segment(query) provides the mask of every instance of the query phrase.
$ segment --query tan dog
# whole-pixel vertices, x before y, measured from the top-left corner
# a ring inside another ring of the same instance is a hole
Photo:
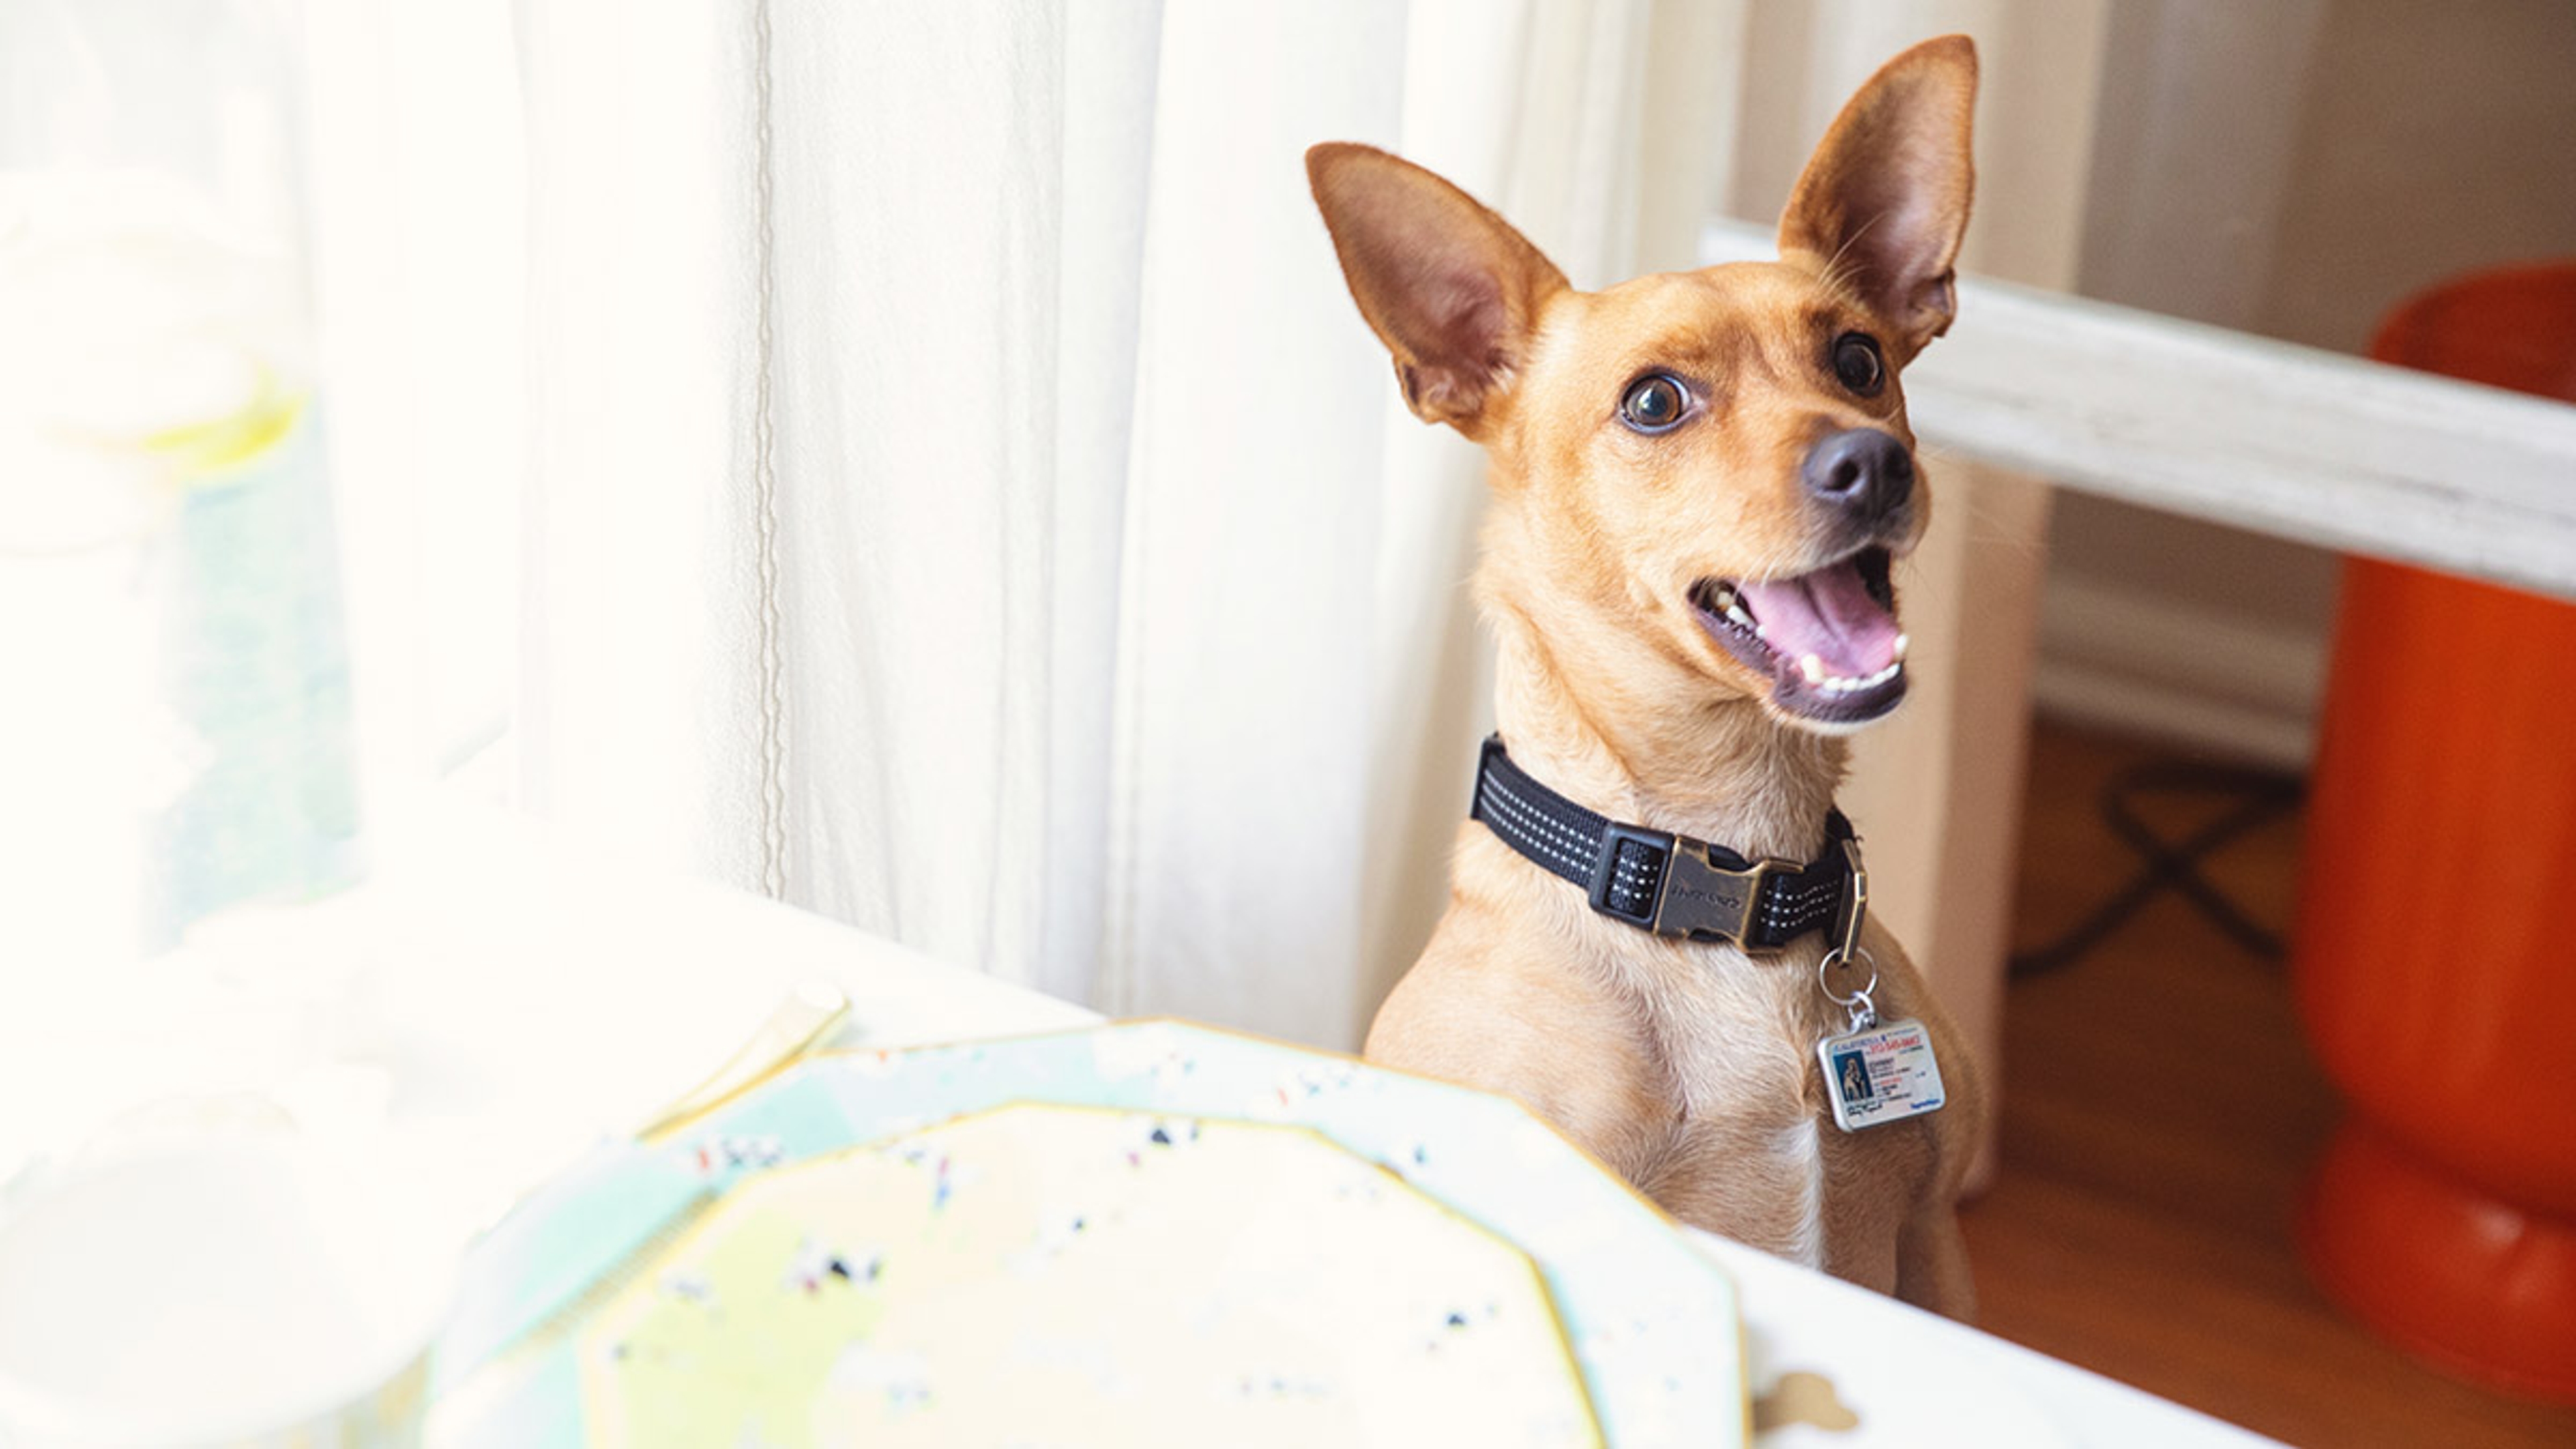
[[[1838,861],[1826,830],[1849,731],[1894,709],[1906,686],[1888,566],[1916,543],[1929,515],[1896,373],[1952,321],[1954,260],[1970,204],[1975,51],[1963,36],[1913,47],[1875,74],[1842,112],[1801,177],[1779,230],[1780,260],[1653,276],[1583,294],[1503,220],[1433,174],[1369,147],[1328,143],[1309,152],[1310,179],[1359,309],[1392,354],[1407,403],[1488,449],[1493,497],[1476,594],[1499,643],[1498,718],[1511,765],[1599,816],[1791,862]],[[1862,964],[1821,975],[1847,996],[1876,968],[1881,1019],[1918,1018],[1928,1032],[1948,1102],[1928,1114],[1845,1131],[1831,1114],[1818,1046],[1852,1027],[1819,983],[1833,924],[1766,951],[1648,929],[1594,909],[1585,891],[1471,820],[1455,850],[1452,902],[1425,953],[1381,1008],[1365,1048],[1372,1059],[1514,1095],[1684,1220],[1958,1317],[1973,1298],[1954,1206],[1985,1110],[1966,1049],[1892,939],[1870,922]],[[1664,904],[1687,887],[1678,864]]]

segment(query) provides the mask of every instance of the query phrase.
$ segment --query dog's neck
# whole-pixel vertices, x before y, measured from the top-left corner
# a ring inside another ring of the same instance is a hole
[[[1823,850],[1825,819],[1845,770],[1845,742],[1780,724],[1754,698],[1731,693],[1592,604],[1538,594],[1489,559],[1481,593],[1497,642],[1496,721],[1513,759],[1536,779],[1601,815],[1722,844],[1748,856],[1809,860]]]

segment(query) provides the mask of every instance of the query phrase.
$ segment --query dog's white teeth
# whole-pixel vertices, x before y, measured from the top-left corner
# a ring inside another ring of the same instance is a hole
[[[1894,639],[1893,648],[1893,656],[1894,660],[1901,663],[1906,657],[1909,646],[1909,636],[1900,632]]]
[[[1730,584],[1721,583],[1716,586],[1711,599],[1713,610],[1730,622],[1742,628],[1753,629],[1757,627],[1752,617],[1742,606],[1737,588]]]
[[[1818,654],[1808,653],[1798,661],[1798,666],[1806,681],[1813,686],[1827,683],[1827,676],[1822,662]]]
[[[1895,678],[1902,668],[1901,662],[1893,662],[1878,671],[1866,677],[1829,677],[1818,679],[1811,674],[1808,681],[1823,692],[1843,694],[1875,688]],[[1802,661],[1802,672],[1806,664]]]

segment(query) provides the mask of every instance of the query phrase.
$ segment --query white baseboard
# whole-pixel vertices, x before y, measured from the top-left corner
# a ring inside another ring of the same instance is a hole
[[[2330,640],[2287,622],[2250,618],[2082,578],[2052,575],[2043,592],[2033,695],[2038,712],[2076,722],[2159,738],[2196,752],[2303,771],[2310,762]]]

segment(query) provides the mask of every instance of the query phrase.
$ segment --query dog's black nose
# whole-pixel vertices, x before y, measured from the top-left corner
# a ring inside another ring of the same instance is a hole
[[[1897,437],[1876,428],[1853,428],[1827,435],[1810,450],[1802,466],[1802,479],[1809,492],[1822,501],[1873,521],[1885,517],[1908,501],[1914,479],[1914,466],[1908,449]]]

